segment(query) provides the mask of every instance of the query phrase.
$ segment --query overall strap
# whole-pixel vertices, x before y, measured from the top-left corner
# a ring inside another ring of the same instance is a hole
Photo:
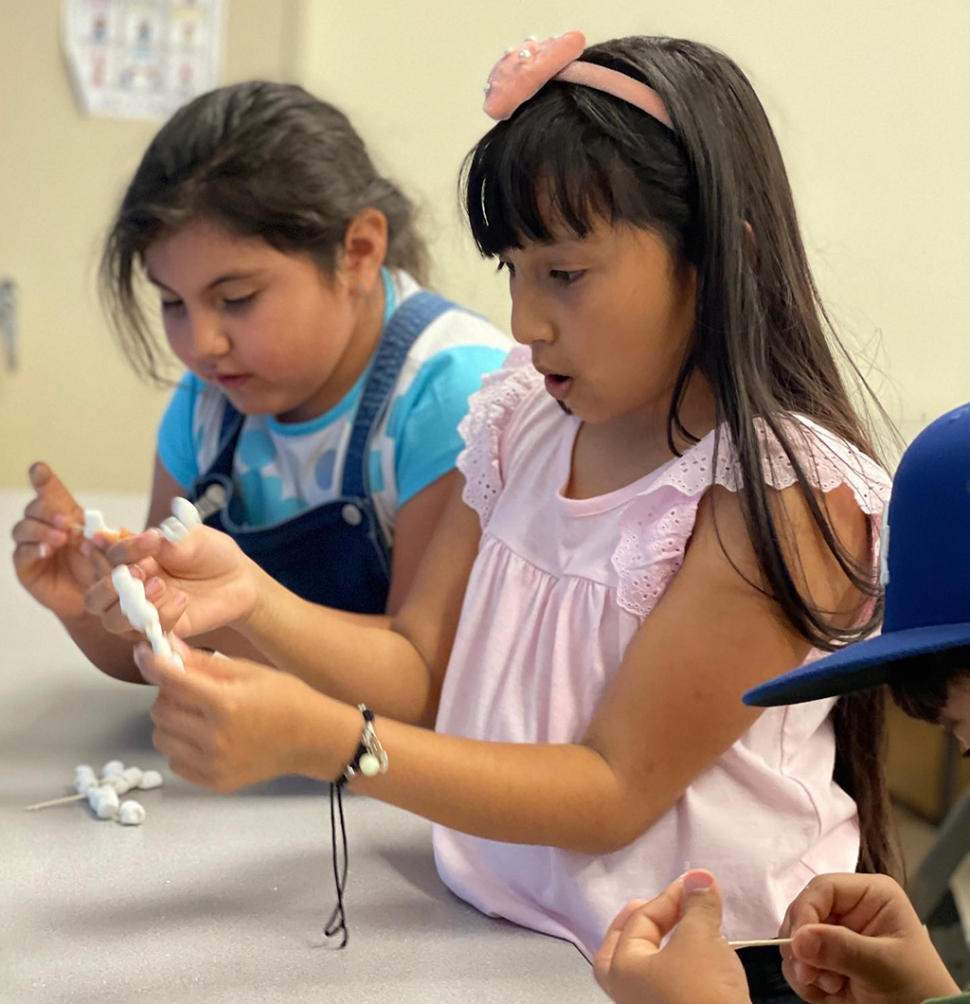
[[[342,496],[362,498],[368,496],[368,446],[389,406],[389,399],[411,347],[419,336],[435,319],[455,305],[439,295],[426,291],[421,291],[407,298],[395,311],[383,333],[362,393],[345,459]]]
[[[224,408],[221,419],[216,458],[204,475],[219,474],[232,478],[233,459],[244,421],[244,416],[234,408],[227,397],[224,402]]]

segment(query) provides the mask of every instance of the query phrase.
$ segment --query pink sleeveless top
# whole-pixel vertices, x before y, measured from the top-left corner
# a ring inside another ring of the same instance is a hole
[[[712,469],[714,433],[641,480],[602,497],[574,500],[563,497],[578,420],[564,415],[531,365],[528,349],[516,348],[500,372],[486,378],[461,429],[467,445],[457,462],[466,479],[465,502],[479,513],[483,531],[441,697],[436,730],[475,739],[522,743],[579,742],[630,641],[680,568],[702,494],[714,483],[736,492],[739,484],[728,435],[722,436],[716,471]],[[632,897],[651,898],[688,867],[704,867],[716,874],[725,896],[724,934],[732,940],[774,936],[790,901],[817,872],[854,870],[860,845],[855,803],[832,779],[835,752],[829,701],[767,710],[730,750],[698,777],[672,809],[631,845],[613,854],[593,856],[550,847],[495,843],[435,825],[433,839],[439,874],[454,892],[484,912],[574,942],[588,957],[595,953],[614,914]],[[807,476],[822,492],[849,485],[862,511],[872,516],[874,549],[890,486],[888,475],[869,458],[809,420],[797,419],[804,434]],[[780,490],[796,482],[784,452],[763,436],[766,481]]]

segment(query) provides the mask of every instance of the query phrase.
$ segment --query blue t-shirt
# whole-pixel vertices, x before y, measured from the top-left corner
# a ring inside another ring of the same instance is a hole
[[[510,346],[509,339],[482,318],[454,308],[440,315],[421,333],[411,347],[393,391],[390,406],[373,439],[368,459],[371,493],[386,540],[392,545],[397,511],[422,490],[453,468],[463,443],[456,428],[468,410],[468,397],[479,388],[483,374],[499,369]],[[232,477],[242,498],[245,523],[253,527],[270,526],[340,497],[344,461],[366,372],[344,398],[329,412],[303,423],[279,423],[271,416],[246,416],[236,450]],[[180,486],[187,488],[214,463],[226,397],[220,389],[187,372],[173,394],[158,431],[158,454],[165,468]],[[396,306],[421,288],[406,272],[386,273],[386,323]]]

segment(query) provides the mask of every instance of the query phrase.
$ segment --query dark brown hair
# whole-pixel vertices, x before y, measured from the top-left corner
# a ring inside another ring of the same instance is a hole
[[[893,664],[890,670],[890,689],[895,702],[908,716],[939,725],[942,712],[948,702],[950,685],[970,681],[970,645],[910,657]]]
[[[869,433],[853,405],[833,349],[865,385],[833,331],[810,270],[781,153],[763,108],[744,73],[724,54],[698,43],[670,38],[631,37],[592,46],[580,57],[646,82],[662,96],[674,125],[673,131],[626,102],[591,88],[553,81],[483,138],[465,160],[462,183],[465,207],[477,246],[486,257],[553,237],[539,197],[551,199],[554,216],[580,237],[589,233],[598,217],[651,230],[664,238],[677,262],[693,267],[697,277],[696,317],[691,341],[670,402],[667,438],[673,453],[675,432],[689,441],[698,440],[681,422],[679,411],[690,376],[697,371],[710,383],[716,400],[718,429],[726,428],[737,457],[743,486],[738,494],[766,593],[775,599],[794,628],[815,647],[828,651],[870,634],[881,620],[882,601],[870,562],[856,561],[836,534],[801,434],[789,418],[805,415],[870,456],[876,455]],[[820,533],[849,581],[872,608],[867,617],[861,607],[851,626],[842,626],[801,591],[784,552],[785,530],[765,479],[758,423],[764,424],[782,448]],[[833,715],[837,746],[836,779],[858,803],[862,835],[861,870],[893,871],[894,862],[888,835],[888,805],[881,764],[883,702],[878,691],[841,698]]]
[[[426,279],[427,253],[415,227],[413,205],[392,182],[378,174],[363,142],[343,112],[294,85],[254,81],[218,89],[200,96],[176,112],[152,140],[127,190],[104,247],[100,269],[101,296],[130,362],[140,374],[158,379],[158,350],[135,292],[135,266],[154,239],[196,218],[209,218],[241,236],[258,236],[280,251],[310,255],[324,274],[332,275],[348,224],[364,207],[379,209],[388,220],[387,266],[405,269],[422,282]]]

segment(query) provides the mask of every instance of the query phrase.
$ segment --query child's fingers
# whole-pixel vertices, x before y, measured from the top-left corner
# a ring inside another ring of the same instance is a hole
[[[155,529],[151,529],[142,533],[125,538],[111,545],[104,553],[109,563],[113,566],[124,564],[133,565],[158,554],[163,539],[159,531]]]
[[[640,899],[629,901],[614,918],[608,930],[608,934],[614,931],[618,933],[623,930],[627,922],[634,913],[642,907],[646,905],[648,901]]]
[[[785,979],[798,996],[811,1004],[828,1004],[831,1000],[828,994],[811,981],[819,974],[814,970],[811,979],[807,979],[797,963],[792,960],[784,960],[782,966],[782,972]]]
[[[198,707],[181,703],[164,690],[160,690],[157,698],[150,711],[150,716],[154,724],[157,736],[166,736],[175,741],[192,746],[201,752],[207,747],[211,731],[207,725],[207,721]]]
[[[156,606],[162,628],[167,633],[171,631],[179,621],[188,604],[188,598],[186,594],[173,589],[156,576],[146,586],[146,595]],[[157,582],[158,586],[149,596],[149,588]]]
[[[20,520],[11,530],[11,536],[16,544],[46,544],[51,551],[63,546],[67,543],[70,538],[67,532],[57,529],[48,523],[31,518]]]
[[[32,487],[38,492],[37,496],[28,506],[26,511],[28,515],[37,516],[49,522],[58,514],[63,514],[73,522],[80,522],[83,518],[83,511],[66,487],[54,473],[48,465],[39,461],[30,468],[29,475]]]
[[[191,782],[202,786],[206,785],[206,757],[198,747],[166,731],[156,728],[152,737],[153,746],[168,759],[171,772]]]
[[[104,618],[105,614],[112,608],[118,606],[119,599],[118,594],[109,575],[101,578],[84,593],[84,608],[87,613],[95,616]]]
[[[607,992],[607,985],[608,977],[622,930],[631,916],[636,910],[645,905],[646,900],[633,900],[626,905],[614,918],[593,961],[594,976],[601,987]]]
[[[166,690],[174,701],[184,705],[198,708],[204,713],[220,705],[223,681],[232,678],[237,661],[187,647],[177,639],[173,639],[173,644],[185,667],[183,672],[172,660],[156,656],[148,645],[137,645],[134,655],[136,663],[146,681]],[[219,663],[219,670],[213,670],[212,664]]]

